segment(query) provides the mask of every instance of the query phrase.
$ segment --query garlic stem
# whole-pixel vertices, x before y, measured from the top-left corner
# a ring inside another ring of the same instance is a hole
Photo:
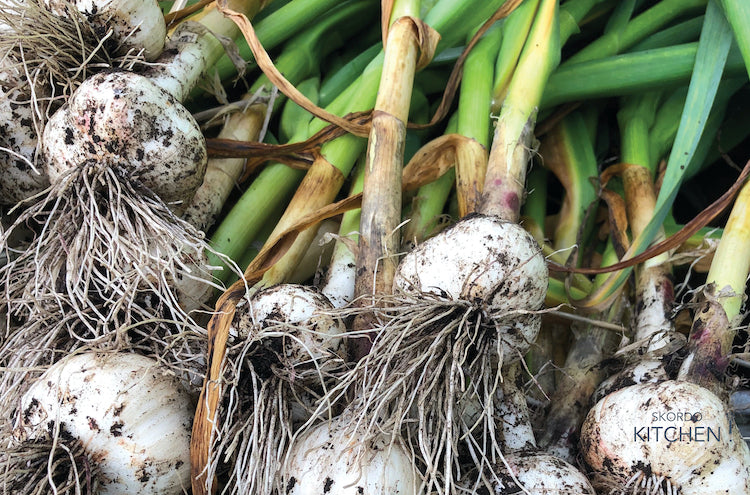
[[[519,371],[519,364],[515,363],[505,368],[503,372],[502,395],[502,400],[499,406],[499,417],[502,418],[503,450],[508,453],[532,450],[537,448],[537,444],[530,421],[528,407],[525,395],[518,387]]]
[[[294,191],[298,184],[304,177],[304,173],[282,164],[273,163],[262,170],[236,205],[225,217],[212,237],[212,243],[218,251],[233,259],[238,259],[259,231],[263,221],[274,208],[278,208],[282,199]],[[377,90],[377,83],[382,66],[383,58],[379,55],[368,66],[356,81],[343,92],[325,109],[330,112],[339,115],[366,110],[372,106]],[[361,138],[347,134],[324,144],[321,149],[322,156],[346,176],[350,171],[365,145]],[[328,123],[315,119],[305,127],[300,127],[299,132],[288,141],[297,142],[307,139],[325,127]],[[284,210],[286,215],[298,218],[311,211],[302,201],[298,200],[298,208]],[[218,267],[223,264],[220,260],[211,257],[210,264]],[[230,274],[226,270],[217,274],[218,278],[225,280]],[[289,226],[295,222],[288,222]],[[295,249],[293,253],[300,253]]]
[[[330,263],[326,275],[325,282],[320,291],[327,296],[335,308],[342,308],[353,300],[355,292],[356,254],[358,235],[358,229],[360,221],[360,212],[358,208],[347,212],[343,215]],[[362,192],[364,177],[364,162],[360,161],[360,165],[356,169],[354,181],[350,190],[350,196]]]
[[[534,143],[533,132],[536,114],[549,73],[559,64],[560,54],[558,23],[558,2],[554,0],[543,0],[538,8],[530,34],[509,85],[499,118],[496,122],[484,185],[480,212],[497,216],[515,223],[520,219],[520,208],[523,201],[526,173]]]
[[[225,52],[222,40],[235,38],[239,33],[239,29],[233,21],[225,17],[218,8],[212,5],[198,23],[187,21],[181,23],[169,39],[165,47],[165,51],[152,68],[144,73],[153,83],[173,96],[179,101],[185,101],[189,94],[205,73]],[[234,7],[251,17],[260,10],[265,3],[265,0],[242,0],[241,5]]]
[[[707,284],[700,302],[700,309],[696,312],[690,334],[688,348],[690,353],[680,369],[679,376],[703,385],[722,395],[724,374],[728,365],[738,321],[741,317],[740,310],[745,298],[745,286],[750,267],[750,186],[745,184],[736,199],[715,254],[707,278]]]
[[[205,232],[214,224],[231,192],[236,187],[238,179],[244,168],[246,159],[241,158],[216,158],[208,160],[203,182],[194,195],[188,208],[182,217],[198,229]],[[261,132],[268,108],[267,103],[262,102],[254,103],[248,100],[246,108],[232,115],[217,136],[223,139],[231,139],[243,141],[256,141]]]
[[[400,247],[400,237],[398,227],[401,221],[401,180],[406,129],[405,125],[408,117],[413,83],[419,49],[415,29],[406,16],[418,18],[420,1],[416,0],[395,0],[388,24],[383,66],[368,139],[360,228],[360,246],[357,255],[357,273],[355,296],[389,293],[397,262],[396,257]]]

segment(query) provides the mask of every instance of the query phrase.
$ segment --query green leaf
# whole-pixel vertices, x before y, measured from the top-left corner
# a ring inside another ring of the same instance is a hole
[[[732,33],[722,11],[713,0],[708,5],[686,101],[673,147],[668,160],[666,172],[656,205],[653,218],[638,237],[634,239],[625,257],[629,258],[641,253],[650,245],[670,210],[704,129],[720,82],[726,60],[732,41]],[[629,275],[632,268],[610,275],[600,288],[583,302],[583,306],[600,307],[608,302],[618,291]]]
[[[750,74],[750,3],[746,0],[720,0],[720,3],[724,10],[726,19],[728,20],[741,53],[746,65],[749,76]]]

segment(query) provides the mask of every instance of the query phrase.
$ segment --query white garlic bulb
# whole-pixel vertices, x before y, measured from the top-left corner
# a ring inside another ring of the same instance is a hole
[[[510,469],[510,473],[505,465],[499,465],[495,474],[495,491],[496,495],[511,494],[520,494],[525,492],[537,495],[597,495],[586,477],[576,468],[567,462],[550,454],[538,453],[525,453],[519,452],[507,456],[505,460]],[[523,488],[519,487],[519,483]]]
[[[548,284],[548,270],[539,246],[530,234],[517,224],[500,220],[496,217],[476,215],[463,220],[452,227],[429,239],[403,257],[394,279],[394,292],[414,294],[431,294],[453,300],[480,301],[488,307],[504,345],[505,356],[517,356],[517,351],[524,352],[535,339],[540,327],[540,315],[529,313],[542,308]]]
[[[617,390],[598,402],[588,414],[581,431],[581,449],[584,460],[597,474],[602,484],[611,487],[615,486],[629,493],[677,493],[683,495],[733,494],[750,493],[750,451],[722,400],[707,389],[688,381],[665,381],[660,383],[639,384]]]
[[[207,155],[204,138],[198,125],[188,110],[167,93],[142,76],[125,72],[98,73],[82,83],[66,104],[51,117],[44,130],[41,145],[51,183],[57,182],[73,168],[86,166],[107,167],[131,178],[134,183],[141,183],[177,210],[184,208],[202,182],[207,163]]]
[[[163,14],[157,0],[46,0],[47,7],[59,15],[65,15],[68,7],[73,6],[82,14],[100,37],[104,37],[110,29],[113,33],[112,37],[116,45],[116,53],[123,55],[131,51],[142,54],[146,60],[151,61],[157,58],[163,50],[166,36],[166,26]]]
[[[312,287],[295,284],[282,284],[259,291],[250,298],[249,304],[238,306],[238,316],[235,321],[232,332],[246,339],[259,339],[262,344],[268,344],[269,349],[277,348],[271,361],[277,361],[285,369],[303,368],[315,369],[316,366],[324,369],[330,360],[344,354],[344,343],[343,339],[346,329],[342,322],[331,313],[333,307],[325,296]],[[272,327],[276,329],[267,335],[261,330]],[[280,339],[280,345],[271,344],[273,339]]]
[[[658,383],[670,379],[662,361],[658,359],[644,359],[628,366],[601,382],[594,394],[594,401],[597,401],[609,394],[615,391],[628,386],[644,383]]]
[[[175,378],[164,374],[154,359],[131,353],[114,353],[100,354],[90,352],[71,356],[53,365],[30,387],[21,400],[21,409],[15,435],[24,441],[51,437],[59,426],[59,435],[73,437],[84,445],[88,457],[96,461],[101,474],[99,481],[102,494],[181,494],[190,487],[190,467],[189,448],[193,411],[190,397]]]
[[[362,432],[352,426],[352,418],[344,414],[317,426],[300,436],[292,446],[282,474],[282,480],[286,495],[317,495],[323,493],[327,495],[417,495],[421,493],[421,480],[411,457],[404,446],[397,442],[389,442],[389,437],[381,434],[371,439],[362,437]]]

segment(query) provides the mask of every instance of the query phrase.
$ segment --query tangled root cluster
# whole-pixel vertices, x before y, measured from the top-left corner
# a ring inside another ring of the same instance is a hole
[[[98,493],[98,464],[88,457],[80,442],[59,436],[53,439],[19,442],[12,438],[3,439],[3,448],[0,452],[0,468],[3,474],[2,493],[18,495],[45,495],[52,492],[62,495],[85,494]]]
[[[51,189],[45,199],[22,210],[14,223],[0,235],[7,262],[0,267],[0,293],[7,330],[0,338],[0,367],[4,372],[0,379],[6,406],[11,408],[26,382],[60,357],[82,347],[102,349],[138,349],[145,354],[154,356],[194,387],[201,382],[205,368],[206,333],[200,324],[205,308],[205,297],[221,287],[213,282],[203,257],[209,249],[201,233],[177,217],[159,198],[108,168],[82,167],[74,171]],[[9,248],[9,240],[14,231],[31,226],[32,240],[17,249]]]
[[[92,74],[102,70],[114,68],[131,69],[145,63],[142,53],[129,52],[123,55],[116,55],[116,44],[112,39],[112,31],[103,32],[93,27],[81,12],[71,4],[65,8],[66,16],[55,14],[46,4],[44,0],[4,0],[0,15],[0,58],[9,56],[16,60],[23,72],[30,75],[30,80],[48,83],[53,99],[59,103],[50,109],[52,111],[72,93],[80,83]]]
[[[483,472],[502,460],[502,434],[495,421],[499,414],[497,396],[500,392],[504,347],[495,322],[508,320],[508,309],[498,310],[477,301],[452,300],[427,293],[420,296],[402,295],[383,296],[371,306],[343,308],[341,317],[348,318],[364,313],[374,316],[378,329],[369,354],[343,375],[336,386],[329,391],[326,403],[336,403],[350,393],[354,398],[346,409],[352,416],[352,430],[374,438],[382,434],[396,439],[403,436],[409,449],[414,452],[424,478],[427,492],[456,493],[460,484],[467,483],[467,478]],[[524,319],[541,318],[537,311],[514,311],[515,316]],[[470,485],[492,487],[490,480],[469,480]]]
[[[209,465],[208,479],[218,478],[222,484],[221,493],[284,493],[277,470],[282,463],[297,428],[308,421],[316,409],[327,410],[333,406],[324,402],[329,388],[337,379],[345,365],[341,340],[336,334],[344,331],[343,325],[330,314],[324,314],[330,305],[322,307],[312,318],[297,322],[289,319],[284,309],[265,314],[258,308],[261,304],[256,296],[239,302],[230,333],[230,343],[225,353],[221,386],[222,396],[218,413],[218,427],[213,440],[215,446]],[[331,326],[336,326],[335,333],[331,333]]]

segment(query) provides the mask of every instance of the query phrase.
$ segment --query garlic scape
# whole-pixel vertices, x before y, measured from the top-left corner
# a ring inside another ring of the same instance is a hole
[[[192,419],[192,405],[190,396],[174,377],[165,373],[154,359],[131,353],[99,353],[87,352],[68,357],[53,365],[31,385],[21,399],[14,432],[17,442],[26,443],[55,440],[60,444],[81,445],[87,457],[96,470],[97,494],[181,494],[190,486],[189,441]]]

